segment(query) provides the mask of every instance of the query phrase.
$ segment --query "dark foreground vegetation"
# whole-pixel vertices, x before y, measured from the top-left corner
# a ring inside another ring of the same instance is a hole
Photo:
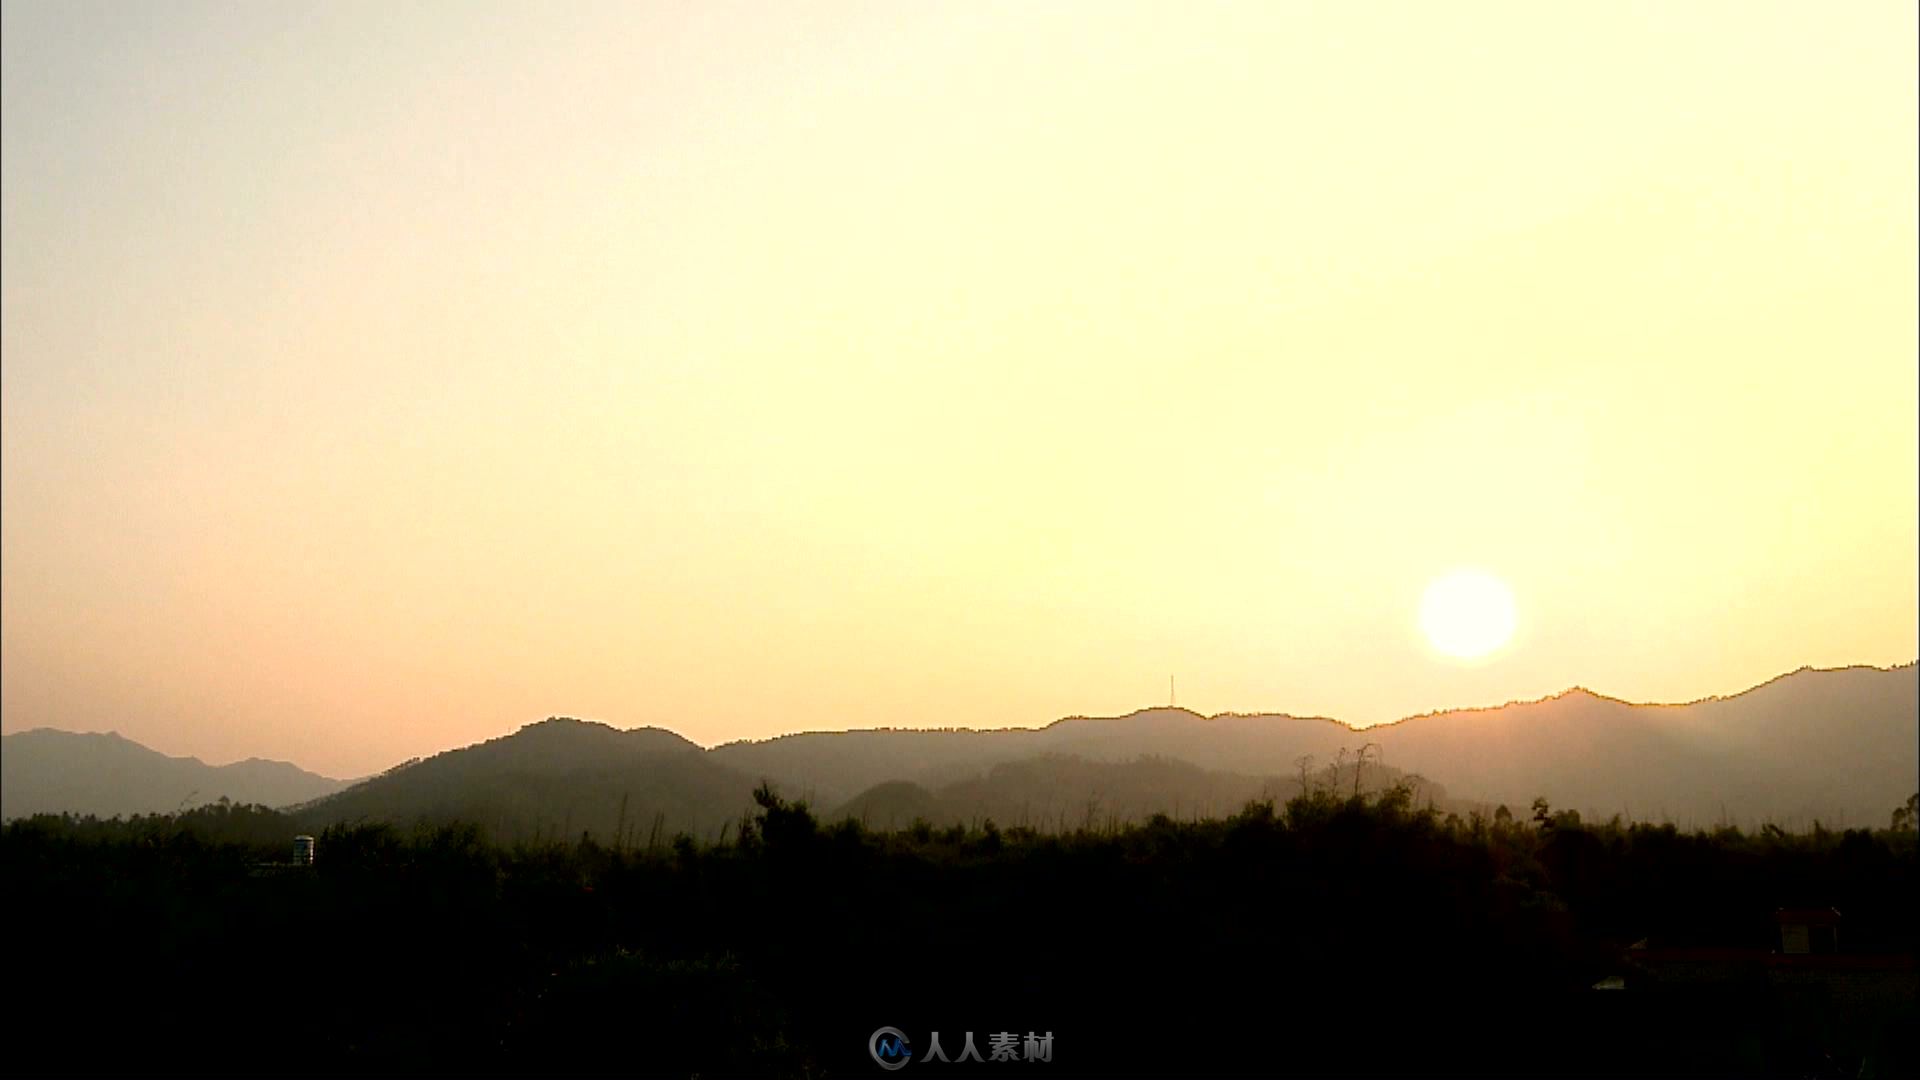
[[[1660,826],[1585,823],[1547,808],[1468,820],[1417,809],[1402,788],[1372,798],[1324,790],[1213,822],[1168,822],[1055,836],[985,827],[868,832],[854,822],[830,827],[763,790],[758,814],[726,846],[561,844],[496,848],[468,828],[335,827],[320,836],[314,865],[292,866],[289,820],[260,808],[219,806],[182,815],[109,820],[43,817],[8,824],[0,841],[8,922],[6,1057],[13,1072],[884,1075],[868,1054],[868,1035],[884,1024],[903,1029],[923,1056],[930,1029],[954,1057],[970,1030],[984,1058],[994,1033],[1052,1033],[1051,1062],[913,1063],[908,1075],[1247,1072],[1267,1075],[1492,1074],[1911,1076],[1917,858],[1910,816],[1888,831],[1687,833]],[[1774,912],[1784,906],[1840,909],[1842,955],[1781,975]],[[1662,971],[1636,941],[1698,962]]]

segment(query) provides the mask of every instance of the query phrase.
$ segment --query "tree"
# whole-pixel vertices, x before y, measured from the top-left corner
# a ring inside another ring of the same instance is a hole
[[[743,842],[752,836],[774,848],[787,848],[808,842],[817,834],[817,824],[804,801],[789,803],[777,794],[769,781],[763,780],[753,793],[754,800],[761,810],[742,827]]]
[[[1920,793],[1910,795],[1904,806],[1895,808],[1891,816],[1891,829],[1895,832],[1909,832],[1920,830]]]
[[[1378,744],[1370,742],[1365,744],[1360,748],[1355,757],[1355,774],[1353,792],[1353,797],[1357,799],[1360,795],[1361,779],[1362,770],[1366,760],[1367,752],[1370,749],[1374,751],[1374,758],[1377,765],[1380,758],[1381,748]]]

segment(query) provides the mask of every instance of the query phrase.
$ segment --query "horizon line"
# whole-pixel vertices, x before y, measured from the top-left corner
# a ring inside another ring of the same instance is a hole
[[[1788,678],[1805,673],[1823,674],[1862,670],[1889,673],[1920,666],[1920,656],[1913,660],[1884,666],[1860,663],[1821,668],[1808,663],[1732,693],[1712,694],[1681,702],[1638,702],[1598,692],[1579,685],[1535,698],[1511,699],[1503,703],[1444,707],[1358,727],[1336,718],[1320,715],[1297,715],[1289,712],[1225,710],[1207,715],[1179,705],[1147,705],[1114,715],[1070,714],[1036,726],[1011,725],[995,727],[876,727],[798,730],[759,738],[739,738],[705,745],[671,729],[650,723],[623,728],[603,720],[559,714],[521,724],[512,730],[464,745],[433,751],[358,776],[338,777],[316,772],[287,759],[250,756],[214,765],[194,755],[173,755],[124,736],[117,730],[71,730],[44,725],[0,734],[6,738],[46,731],[63,734],[114,737],[173,760],[192,761],[216,769],[251,763],[286,765],[328,781],[350,784],[373,778],[399,765],[476,746],[496,739],[510,737],[532,726],[557,719],[600,725],[621,732],[652,730],[667,731],[705,753],[735,745],[766,743],[807,735],[891,732],[955,733],[1038,732],[1072,720],[1112,720],[1156,711],[1183,712],[1204,721],[1226,718],[1280,718],[1331,723],[1357,734],[1410,721],[1464,713],[1490,712],[1513,707],[1541,704],[1579,693],[1631,708],[1679,708],[1740,698]]]

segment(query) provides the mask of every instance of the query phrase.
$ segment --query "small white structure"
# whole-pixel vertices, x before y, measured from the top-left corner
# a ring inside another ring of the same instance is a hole
[[[299,835],[294,838],[294,853],[293,860],[295,864],[304,866],[313,864],[315,860],[315,838],[309,835]]]
[[[1838,952],[1838,931],[1842,919],[1840,911],[1833,908],[1813,909],[1779,909],[1775,915],[1780,931],[1780,952],[1789,955],[1819,955]]]

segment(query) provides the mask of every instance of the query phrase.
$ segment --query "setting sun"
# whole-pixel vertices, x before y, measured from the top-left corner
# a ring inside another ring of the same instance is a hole
[[[1516,624],[1515,602],[1510,589],[1494,576],[1478,570],[1462,570],[1450,573],[1434,581],[1423,594],[1420,616],[1421,626],[1433,646],[1442,653],[1456,658],[1471,659],[1484,656],[1505,644],[1511,637]]]

